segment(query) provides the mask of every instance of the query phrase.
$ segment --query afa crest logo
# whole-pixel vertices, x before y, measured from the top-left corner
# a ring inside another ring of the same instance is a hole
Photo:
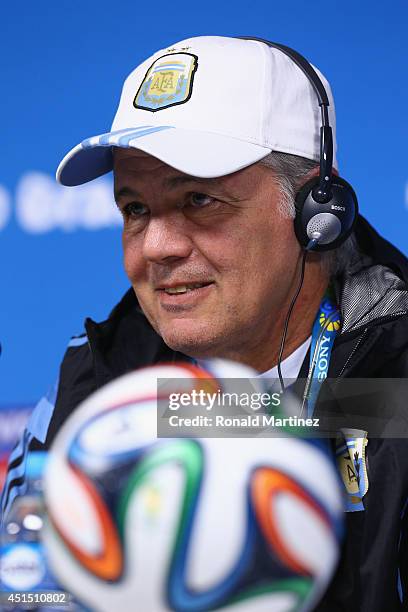
[[[366,449],[368,441],[366,431],[354,429],[342,428],[338,433],[336,444],[336,455],[338,468],[346,490],[346,512],[364,511],[363,497],[366,495],[369,485],[368,479]]]
[[[134,99],[133,103],[134,107],[153,112],[186,102],[190,99],[192,92],[194,76],[198,66],[198,57],[192,54],[180,52],[166,55],[161,57],[154,62],[147,72],[145,77]]]

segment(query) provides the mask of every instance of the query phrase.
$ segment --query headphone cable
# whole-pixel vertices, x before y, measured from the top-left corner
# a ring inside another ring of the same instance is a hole
[[[308,253],[316,246],[321,236],[320,232],[314,232],[311,239],[305,249],[303,254],[301,268],[301,272],[298,286],[290,305],[285,320],[278,358],[277,367],[282,393],[285,391],[285,386],[282,374],[281,365],[284,349],[290,318],[294,307],[303,285],[305,268],[306,261]]]

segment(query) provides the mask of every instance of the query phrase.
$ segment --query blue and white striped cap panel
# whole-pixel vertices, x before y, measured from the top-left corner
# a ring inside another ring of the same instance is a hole
[[[111,171],[113,166],[112,153],[112,146],[127,148],[132,147],[137,147],[135,141],[140,138],[161,131],[171,129],[171,126],[151,126],[149,125],[136,128],[129,128],[106,133],[86,139],[69,152],[60,163],[56,175],[57,181],[65,185],[70,186],[81,184],[90,181]]]
[[[171,126],[151,126],[141,126],[137,128],[130,128],[119,130],[96,136],[87,139],[82,142],[81,145],[83,149],[92,148],[98,146],[113,146],[124,147],[124,148],[132,146],[132,141],[149,134],[168,129],[172,129]]]

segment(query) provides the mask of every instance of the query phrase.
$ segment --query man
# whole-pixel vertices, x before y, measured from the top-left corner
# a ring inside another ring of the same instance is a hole
[[[48,447],[65,419],[88,394],[127,371],[161,361],[223,357],[247,364],[274,377],[280,368],[284,380],[311,373],[315,323],[326,316],[321,309],[328,291],[340,308],[339,334],[333,336],[324,377],[406,377],[408,366],[408,261],[359,217],[353,235],[335,251],[313,252],[323,230],[311,233],[308,257],[294,230],[295,194],[310,179],[319,175],[321,111],[311,82],[288,55],[261,42],[218,37],[202,37],[185,40],[155,54],[135,70],[125,82],[119,107],[110,133],[88,139],[69,152],[56,174],[61,184],[78,185],[114,169],[115,198],[124,220],[123,243],[125,268],[132,287],[103,324],[86,320],[86,335],[72,339],[62,364],[55,408],[51,398],[41,403],[26,433],[25,444],[13,454],[14,470],[22,464],[28,443],[31,449]],[[369,476],[357,506],[347,516],[347,533],[340,567],[319,610],[358,610],[369,612],[401,609],[405,578],[403,563],[407,550],[403,528],[408,485],[408,448],[404,440],[370,439],[367,444]],[[7,508],[23,483],[9,476],[2,504]],[[328,82],[320,75],[330,102],[328,116],[333,130],[335,123],[333,100]]]

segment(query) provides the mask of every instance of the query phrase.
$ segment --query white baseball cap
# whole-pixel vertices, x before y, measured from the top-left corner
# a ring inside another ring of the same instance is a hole
[[[118,109],[110,132],[88,138],[75,147],[64,158],[57,169],[57,180],[62,184],[70,186],[84,183],[111,171],[113,166],[112,147],[134,148],[154,156],[177,170],[196,177],[209,178],[230,174],[258,161],[273,151],[288,153],[319,161],[321,115],[316,94],[310,82],[297,65],[282,52],[261,42],[214,36],[202,36],[187,39],[157,52],[131,72],[124,84]],[[324,85],[330,102],[329,117],[333,132],[334,152],[333,166],[337,169],[336,154],[335,112],[331,89],[326,79],[316,70]]]

